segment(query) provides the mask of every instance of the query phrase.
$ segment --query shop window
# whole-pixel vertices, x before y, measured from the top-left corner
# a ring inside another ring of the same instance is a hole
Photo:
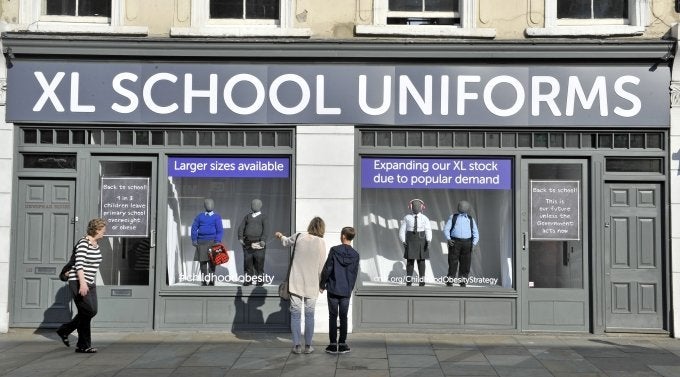
[[[293,19],[295,14],[301,14],[301,17],[305,17],[307,13],[304,9],[296,10],[296,3],[291,0],[191,0],[190,11],[190,27],[172,27],[171,36],[191,36],[254,37],[258,36],[277,37],[307,37],[311,35],[311,30],[304,28],[294,28]]]
[[[23,132],[23,142],[26,144],[36,144],[37,142],[37,137],[38,131],[34,129],[24,129]]]
[[[230,138],[229,145],[232,146],[243,146],[245,138],[244,137],[244,133],[242,132],[234,132],[230,133]]]
[[[81,145],[86,144],[86,134],[84,130],[72,130],[72,143],[75,144],[79,144]]]
[[[530,148],[533,146],[532,143],[532,135],[529,133],[522,133],[518,134],[518,143],[519,147],[526,148]]]
[[[33,154],[25,153],[27,154],[22,154],[23,162],[22,164],[23,168],[36,169],[76,169],[76,154]]]
[[[645,139],[644,134],[631,134],[630,137],[630,147],[633,148],[644,148],[645,146]]]
[[[126,1],[122,0],[57,0],[53,1],[37,0],[21,0],[19,7],[19,23],[28,31],[55,33],[77,33],[100,34],[117,33],[146,35],[148,31],[147,27],[125,26]]]
[[[42,129],[38,132],[40,132],[40,143],[43,144],[52,144],[53,142],[53,130],[49,129]]]
[[[431,132],[425,131],[427,132],[423,132],[423,146],[428,147],[437,147],[437,133],[435,132]]]
[[[160,146],[165,145],[164,134],[164,132],[160,131],[152,131],[151,133],[151,137],[152,145],[155,145]]]
[[[407,146],[406,141],[406,132],[393,132],[392,135],[392,142],[391,146],[398,147],[403,147]]]
[[[149,132],[147,131],[136,131],[135,134],[135,144],[138,145],[142,145],[144,146],[149,145]]]
[[[652,149],[662,149],[663,147],[662,135],[660,134],[648,134],[647,137],[647,143],[646,147]]]
[[[581,138],[583,148],[594,148],[597,144],[596,139],[597,141],[597,135],[593,134],[583,134]]]
[[[89,141],[89,143],[95,145],[101,145],[102,141],[101,132],[96,130],[89,130],[88,132],[87,130]]]
[[[455,135],[455,141],[454,146],[457,147],[463,147],[465,148],[469,146],[469,134],[466,132],[455,132],[454,137]]]
[[[629,135],[627,134],[615,134],[614,137],[614,148],[628,148],[629,146]]]
[[[476,29],[476,14],[477,0],[373,0],[373,25],[357,25],[355,29],[358,35],[403,35],[407,36],[468,37],[491,38],[495,37],[495,29]]]
[[[262,132],[261,134],[262,146],[275,146],[275,133],[273,132]]]
[[[213,225],[221,227],[223,235],[221,241],[229,251],[230,257],[228,263],[217,266],[213,275],[207,275],[208,281],[212,276],[216,286],[240,286],[253,276],[244,274],[244,252],[238,237],[238,229],[247,215],[252,214],[251,203],[255,198],[262,201],[261,213],[267,220],[263,238],[251,241],[264,241],[266,249],[264,264],[264,274],[261,279],[267,287],[277,285],[286,277],[288,262],[288,251],[272,236],[277,230],[287,233],[291,226],[291,200],[290,157],[226,157],[206,155],[189,157],[168,157],[167,198],[167,281],[170,286],[202,286],[202,278],[207,276],[201,272],[200,258],[192,241],[192,227],[197,217],[206,212],[205,199],[212,199],[214,213],[221,219]],[[201,236],[196,229],[196,237]]]
[[[182,144],[181,137],[181,132],[177,131],[168,131],[167,134],[167,144],[169,145],[173,145],[178,146]]]
[[[611,134],[602,134],[598,135],[598,142],[597,147],[600,148],[612,148],[613,139]]]
[[[659,158],[620,158],[606,158],[606,172],[634,172],[663,173],[663,159]]]
[[[513,148],[517,146],[517,135],[513,133],[503,133],[502,136],[502,147],[505,148]]]
[[[528,28],[526,31],[528,36],[598,36],[621,35],[642,35],[647,24],[649,9],[649,0],[545,0],[545,25],[541,28]]]
[[[550,147],[553,148],[564,148],[564,135],[562,134],[551,133],[550,136]]]
[[[361,157],[361,184],[358,229],[355,245],[362,255],[359,280],[364,288],[369,287],[404,286],[406,281],[406,263],[403,246],[399,234],[410,201],[416,197],[425,203],[425,209],[422,213],[428,218],[433,237],[429,245],[429,256],[426,260],[424,278],[426,285],[445,287],[448,270],[448,248],[444,230],[446,222],[456,211],[458,203],[464,200],[470,203],[470,213],[477,225],[479,233],[479,241],[473,252],[469,286],[493,288],[513,288],[513,256],[514,242],[513,215],[512,160],[506,158],[486,159],[473,159],[461,157],[433,158],[394,158],[386,157]],[[414,275],[419,274],[416,266]]]
[[[133,132],[131,131],[119,131],[120,143],[120,145],[133,145]]]
[[[183,145],[188,146],[195,146],[197,141],[196,131],[185,131],[181,134],[183,134]]]
[[[470,146],[471,147],[484,147],[484,133],[473,132],[469,134]]]
[[[291,147],[293,146],[292,141],[292,133],[283,131],[282,132],[278,132],[277,135],[278,141],[277,146],[282,147]]]
[[[245,145],[248,146],[259,146],[260,144],[259,136],[259,132],[246,132],[246,141]]]
[[[533,136],[533,147],[538,148],[547,148],[548,146],[548,134],[546,133],[535,133]]]
[[[67,130],[56,130],[56,143],[59,144],[68,144],[70,143],[69,136],[69,131]]]
[[[212,132],[199,132],[198,137],[199,146],[211,146],[212,144]]]
[[[118,144],[118,140],[117,135],[118,135],[117,131],[107,130],[105,131],[104,132],[104,144],[107,145],[116,145]]]
[[[228,144],[228,139],[229,133],[227,132],[215,132],[214,136],[215,138],[215,145],[218,146],[227,146]]]
[[[575,134],[567,133],[565,137],[565,146],[568,148],[579,148],[580,146],[580,142],[579,142],[581,134]]]
[[[408,146],[420,147],[423,145],[422,134],[421,132],[408,132]]]
[[[486,147],[489,147],[496,148],[500,147],[500,134],[498,133],[487,133],[486,136],[486,144],[485,142]]]
[[[439,132],[439,146],[442,147],[453,147],[453,133],[449,132]]]

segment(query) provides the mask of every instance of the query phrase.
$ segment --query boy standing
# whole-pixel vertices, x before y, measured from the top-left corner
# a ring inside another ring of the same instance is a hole
[[[327,295],[329,314],[329,333],[330,343],[326,348],[326,353],[345,353],[350,352],[350,347],[346,344],[349,301],[356,281],[359,265],[360,257],[357,251],[351,247],[351,242],[355,236],[355,231],[353,227],[344,227],[341,232],[341,244],[331,248],[323,269],[321,273],[320,291],[328,290]],[[340,319],[340,335],[338,340],[337,321],[338,315]]]

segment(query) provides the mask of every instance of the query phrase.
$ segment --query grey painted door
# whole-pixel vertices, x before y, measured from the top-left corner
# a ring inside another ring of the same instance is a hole
[[[521,322],[523,331],[589,331],[590,325],[588,262],[589,258],[588,235],[588,216],[583,213],[588,207],[587,182],[587,163],[583,160],[554,160],[524,159],[521,165],[521,215],[519,247],[520,251],[520,275],[518,291],[521,298]]]
[[[75,205],[75,182],[64,180],[20,180],[17,207],[16,263],[14,285],[14,299],[12,315],[12,326],[45,327],[52,327],[71,319],[70,295],[66,283],[59,280],[57,274],[69,258],[72,250],[74,227],[72,223]]]
[[[639,330],[663,330],[662,290],[662,237],[661,214],[663,202],[660,184],[643,184],[627,183],[605,185],[606,200],[605,248],[606,331]]]
[[[155,252],[157,173],[157,158],[149,156],[93,156],[91,165],[90,188],[91,217],[103,217],[108,221],[107,232],[103,240],[99,242],[103,258],[98,274],[97,287],[99,310],[93,321],[93,326],[100,328],[153,328]]]

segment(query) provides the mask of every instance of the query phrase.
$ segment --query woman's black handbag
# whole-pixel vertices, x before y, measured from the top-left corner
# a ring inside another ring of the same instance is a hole
[[[75,265],[76,255],[76,247],[74,246],[71,256],[69,260],[66,265],[64,265],[59,275],[59,279],[64,282],[68,281],[69,277],[69,274],[71,270]]]

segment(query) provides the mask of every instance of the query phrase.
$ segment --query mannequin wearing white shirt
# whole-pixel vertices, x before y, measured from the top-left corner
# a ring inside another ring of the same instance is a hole
[[[419,286],[424,286],[425,266],[425,259],[429,259],[429,245],[432,239],[432,230],[428,217],[422,213],[425,208],[423,200],[418,199],[414,199],[409,202],[409,208],[412,213],[405,216],[402,222],[399,232],[399,236],[400,240],[404,246],[404,257],[407,261],[406,270],[406,285],[411,287],[414,268],[414,262],[418,260]]]

